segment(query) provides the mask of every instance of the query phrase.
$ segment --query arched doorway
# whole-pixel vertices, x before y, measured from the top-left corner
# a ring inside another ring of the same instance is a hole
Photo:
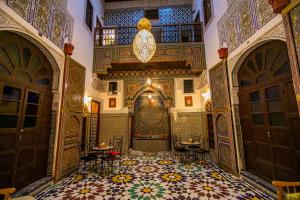
[[[277,180],[293,181],[300,179],[300,122],[292,80],[286,43],[281,41],[272,41],[262,45],[252,52],[243,62],[238,73],[238,77],[240,89],[239,94],[239,110],[243,137],[244,155],[246,170],[268,181]]]
[[[46,57],[37,47],[27,40],[17,34],[1,30],[0,35],[0,130],[0,187],[14,187],[20,189],[37,180],[46,176],[48,160],[48,153],[51,124],[52,92],[51,91],[53,72],[50,64]]]
[[[159,94],[154,92],[150,90],[147,90],[140,94],[136,99],[134,105],[134,119],[132,133],[133,145],[133,149],[136,150],[151,152],[166,151],[169,149],[169,118],[168,109],[164,107],[164,101],[163,97]]]

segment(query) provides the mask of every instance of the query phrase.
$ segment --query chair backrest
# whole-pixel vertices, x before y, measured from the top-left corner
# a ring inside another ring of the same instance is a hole
[[[176,136],[178,135],[172,135],[171,139],[172,137],[172,148],[173,148],[176,147],[174,148],[181,147],[181,138],[179,137]]]
[[[114,137],[114,138],[111,145],[114,147],[114,151],[122,152],[122,147],[123,137],[119,137],[118,136]]]
[[[278,200],[282,200],[285,193],[286,197],[287,195],[295,193],[300,192],[300,182],[289,182],[277,181],[273,181],[272,183],[277,189],[277,196]]]
[[[4,200],[12,200],[11,195],[17,190],[14,188],[6,188],[4,189],[0,189],[0,198],[2,194],[3,196],[4,194]]]

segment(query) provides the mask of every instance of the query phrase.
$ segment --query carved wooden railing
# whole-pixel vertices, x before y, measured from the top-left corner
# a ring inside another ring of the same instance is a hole
[[[192,23],[190,24],[177,24],[154,26],[152,27],[151,32],[155,39],[156,43],[172,43],[195,42],[203,42],[202,31],[202,25],[199,23]],[[138,31],[136,27],[132,26],[133,27],[123,27],[117,26],[119,27],[113,27],[95,28],[95,46],[121,45],[127,45],[132,44],[134,38]]]
[[[199,24],[189,24],[169,25],[153,26],[151,31],[155,38],[157,45],[156,52],[150,62],[177,62],[185,63],[185,65],[179,64],[178,69],[187,66],[191,66],[191,71],[196,73],[200,72],[206,68],[205,63],[205,54],[202,33],[202,25],[198,23]],[[108,73],[108,69],[112,67],[112,63],[116,64],[121,63],[137,63],[139,62],[133,52],[132,47],[132,43],[137,31],[136,27],[104,27],[104,28],[95,28],[94,62],[93,72],[104,75]]]
[[[39,34],[45,36],[54,43],[57,47],[63,48],[63,46],[65,39],[68,39],[68,43],[72,41],[73,26],[74,20],[73,18],[67,10],[66,1],[58,0],[42,0],[38,1],[34,0],[1,0],[4,2],[18,14],[39,31]]]

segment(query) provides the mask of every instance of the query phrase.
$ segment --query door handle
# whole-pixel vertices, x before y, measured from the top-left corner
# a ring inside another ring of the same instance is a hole
[[[24,132],[24,129],[20,129],[20,132]]]
[[[19,135],[19,142],[21,142],[23,138],[22,135]]]
[[[269,130],[267,133],[268,138],[269,137],[271,137],[271,132]]]

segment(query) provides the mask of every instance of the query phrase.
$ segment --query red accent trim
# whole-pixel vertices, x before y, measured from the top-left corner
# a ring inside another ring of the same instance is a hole
[[[74,48],[74,46],[70,43],[65,43],[64,46],[64,53],[68,55],[72,55]]]
[[[268,3],[269,1],[269,5],[270,3],[273,9],[273,12],[276,13],[280,13],[282,9],[286,7],[290,2],[289,0],[269,0]]]
[[[226,59],[228,56],[228,49],[226,48],[221,48],[218,50],[219,58],[222,59]]]

